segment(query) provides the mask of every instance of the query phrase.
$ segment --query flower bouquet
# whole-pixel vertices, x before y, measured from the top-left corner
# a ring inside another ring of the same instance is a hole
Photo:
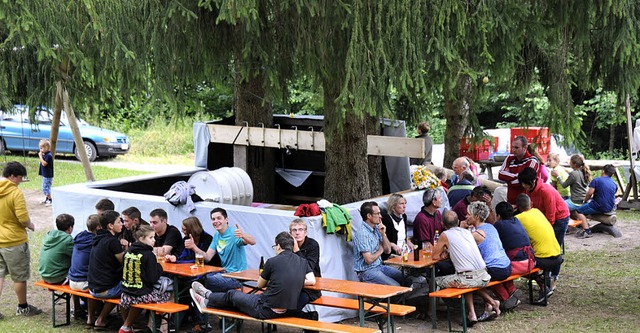
[[[436,177],[434,173],[429,170],[426,166],[422,165],[410,165],[411,179],[411,189],[426,189],[435,188],[440,186],[440,180]]]

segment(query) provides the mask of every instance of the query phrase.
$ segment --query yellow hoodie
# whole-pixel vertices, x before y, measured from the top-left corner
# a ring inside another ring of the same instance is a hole
[[[27,233],[26,228],[29,218],[25,200],[22,192],[17,185],[5,178],[0,179],[0,248],[4,248],[16,246],[27,242]]]

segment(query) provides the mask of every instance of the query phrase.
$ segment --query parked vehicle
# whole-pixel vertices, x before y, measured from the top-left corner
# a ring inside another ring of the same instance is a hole
[[[0,154],[4,154],[5,150],[16,151],[39,151],[38,143],[42,139],[49,139],[52,125],[53,110],[46,108],[37,108],[32,122],[29,116],[29,107],[17,104],[10,112],[0,111]],[[126,154],[129,150],[129,139],[125,134],[93,126],[77,118],[78,125],[84,144],[85,151],[90,161],[94,161],[97,157],[106,157]],[[67,119],[66,113],[62,112],[56,149],[57,153],[74,154],[79,161],[78,150],[74,142],[73,135]]]

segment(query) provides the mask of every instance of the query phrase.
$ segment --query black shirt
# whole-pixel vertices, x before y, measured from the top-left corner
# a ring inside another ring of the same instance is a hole
[[[89,287],[93,292],[98,293],[103,292],[117,285],[122,280],[122,265],[115,256],[123,252],[122,246],[116,236],[103,229],[99,229],[94,239],[89,262],[88,279]]]
[[[321,271],[319,263],[320,257],[320,251],[318,242],[311,238],[307,237],[306,236],[305,240],[299,250],[296,254],[302,258],[306,259],[310,268],[316,277],[321,277]],[[309,295],[310,301],[313,301],[317,299],[321,296],[321,292],[318,290],[309,290],[305,289],[304,291]]]
[[[140,225],[149,225],[149,223],[141,219],[139,219],[140,222],[138,226],[136,226],[130,230],[123,226],[123,230],[121,232],[118,236],[118,240],[124,239],[128,241],[130,246],[131,245],[138,240],[136,240],[134,234],[135,230]]]
[[[299,297],[304,285],[305,275],[312,271],[306,260],[294,254],[289,250],[285,250],[276,256],[268,259],[260,276],[264,279],[269,281],[266,289],[263,294],[264,306],[272,308],[296,309]]]
[[[172,225],[168,225],[165,232],[161,237],[156,234],[155,239],[155,247],[159,247],[165,245],[172,246],[172,250],[170,254],[178,257],[182,253],[184,246],[181,233],[176,227]]]

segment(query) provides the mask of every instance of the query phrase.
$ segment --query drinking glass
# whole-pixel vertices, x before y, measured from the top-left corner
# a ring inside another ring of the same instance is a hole
[[[426,259],[430,258],[432,254],[432,245],[430,242],[426,241],[422,243],[423,257]]]

